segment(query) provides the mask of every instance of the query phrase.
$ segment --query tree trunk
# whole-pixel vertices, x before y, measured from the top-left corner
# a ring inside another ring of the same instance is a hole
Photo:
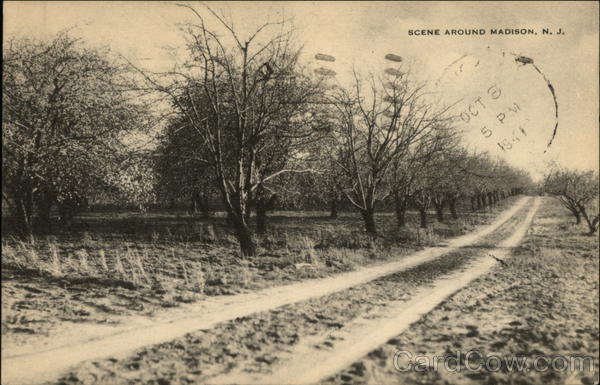
[[[576,220],[576,224],[579,225],[581,222],[581,215],[578,209],[574,208],[569,210],[572,212],[570,213],[572,213]]]
[[[210,204],[209,206],[210,199],[210,195],[205,193],[193,192],[191,196],[191,210],[192,214],[198,214],[200,211],[202,218],[207,218],[211,217]]]
[[[449,207],[452,219],[458,219],[456,208],[456,203],[457,199],[455,198],[451,198],[453,199],[449,199]]]
[[[251,216],[253,208],[255,209],[256,205],[256,201],[259,199],[260,195],[259,196],[260,191],[262,188],[260,185],[257,190],[257,194],[253,195],[251,192],[247,192],[247,199],[246,208],[244,216],[244,220],[246,223],[250,223]],[[238,199],[237,196],[236,199]]]
[[[277,195],[273,194],[270,196],[267,195],[263,186],[261,184],[257,190],[254,201],[255,203],[256,223],[256,227],[257,233],[262,234],[266,233],[267,227],[267,214],[268,210],[272,209],[274,205]]]
[[[200,198],[200,203],[199,207],[203,218],[210,218],[211,216],[211,212],[209,203],[210,199],[208,195],[207,194],[203,194]]]
[[[19,235],[23,240],[33,243],[33,195],[31,191],[27,191],[24,195],[25,196],[15,199],[16,210],[15,214],[16,218],[17,231]]]
[[[338,217],[337,198],[336,200],[335,198],[331,200],[330,213],[330,219],[337,219]]]
[[[593,235],[598,229],[598,225],[600,220],[600,215],[598,215],[592,220],[591,221],[584,206],[582,205],[578,205],[581,215],[585,219],[589,229],[589,235]]]
[[[401,228],[406,226],[406,217],[407,203],[407,199],[405,198],[401,198],[399,194],[395,194],[395,209],[398,227],[402,227]]]
[[[226,206],[227,214],[227,224],[233,231],[239,243],[241,256],[244,258],[254,256],[256,253],[256,246],[252,232],[248,225],[246,218],[251,209],[248,206],[249,198],[241,199],[240,194],[238,191],[228,192],[222,188],[221,191],[223,202]]]
[[[58,204],[58,210],[60,219],[63,224],[69,226],[74,216],[74,211],[71,206],[71,203],[67,201],[63,201]]]
[[[485,203],[482,197],[482,194],[478,194],[476,198],[477,202],[477,210],[479,210],[483,208],[485,204]]]
[[[600,215],[598,215],[592,220],[589,219],[586,214],[586,220],[588,224],[589,230],[590,230],[589,235],[593,235],[598,229],[600,220]]]
[[[361,210],[361,214],[362,214],[367,234],[374,236],[377,234],[375,221],[374,218],[374,209],[372,208],[368,208],[365,210]]]
[[[471,204],[471,209],[474,213],[477,209],[477,208],[476,204],[477,200],[475,196],[471,196],[470,198]]]
[[[37,203],[38,213],[39,220],[42,225],[45,232],[50,233],[51,231],[51,212],[52,206],[54,202],[54,198],[53,194],[49,193],[43,193],[45,194],[40,194],[39,199]]]
[[[423,228],[427,228],[427,212],[425,208],[419,208],[420,218],[420,227]]]
[[[256,246],[254,241],[252,232],[247,224],[244,219],[244,215],[233,215],[232,218],[233,223],[236,237],[240,245],[240,250],[243,257],[250,257],[256,255]]]
[[[193,215],[197,214],[199,209],[198,205],[198,201],[195,193],[192,193],[191,198],[190,213]]]

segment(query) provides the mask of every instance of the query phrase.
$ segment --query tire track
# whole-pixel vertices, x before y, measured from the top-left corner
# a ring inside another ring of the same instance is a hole
[[[95,336],[93,332],[83,339],[75,337],[69,340],[49,341],[45,347],[28,347],[17,349],[3,349],[2,379],[4,384],[33,384],[55,379],[67,369],[83,361],[109,357],[122,357],[138,348],[171,340],[192,331],[203,329],[209,329],[218,323],[260,312],[270,310],[281,306],[329,294],[362,284],[387,275],[406,270],[473,243],[491,233],[515,215],[531,198],[523,197],[512,207],[503,213],[492,223],[474,232],[448,241],[445,245],[426,249],[397,261],[338,275],[333,277],[266,289],[258,292],[239,295],[233,297],[212,299],[159,314],[152,319],[132,318],[128,324],[115,327],[99,326]]]
[[[358,319],[334,334],[336,340],[340,341],[330,350],[321,350],[314,347],[315,341],[309,340],[295,347],[287,359],[278,363],[271,373],[252,373],[236,371],[210,379],[206,382],[213,384],[313,384],[337,373],[378,347],[384,344],[391,338],[400,334],[425,314],[432,310],[448,297],[491,269],[498,262],[487,253],[501,259],[509,255],[514,247],[518,246],[528,230],[540,204],[540,199],[536,197],[525,218],[512,234],[496,247],[488,250],[468,268],[437,280],[433,285],[419,289],[408,302],[401,302],[390,306],[386,312],[388,317],[374,319]]]

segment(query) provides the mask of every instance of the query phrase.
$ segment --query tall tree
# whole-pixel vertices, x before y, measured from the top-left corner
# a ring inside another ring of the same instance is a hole
[[[184,28],[188,53],[186,61],[168,73],[157,75],[142,72],[153,87],[167,96],[177,112],[198,135],[204,147],[203,156],[197,160],[208,168],[221,197],[240,245],[242,256],[255,255],[256,249],[253,233],[248,222],[251,203],[255,194],[269,182],[286,172],[296,171],[288,161],[297,151],[294,145],[310,136],[314,130],[305,120],[310,120],[306,110],[306,102],[319,93],[319,87],[303,74],[298,62],[299,50],[295,47],[291,30],[282,22],[266,23],[244,38],[234,29],[232,24],[206,6],[205,10],[220,24],[221,34],[207,26],[203,13],[188,5],[182,5],[194,14],[196,22]],[[275,147],[285,142],[286,149],[281,151],[282,158],[272,162],[265,159]],[[268,33],[274,29],[279,31],[275,35]]]

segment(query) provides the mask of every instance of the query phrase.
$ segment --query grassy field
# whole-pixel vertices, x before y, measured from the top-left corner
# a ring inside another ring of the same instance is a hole
[[[260,254],[251,259],[240,260],[233,239],[226,232],[222,217],[206,220],[163,214],[141,216],[104,214],[80,218],[96,232],[65,233],[28,245],[9,239],[4,239],[2,339],[16,345],[29,344],[39,336],[64,333],[67,325],[101,323],[119,322],[120,315],[152,315],[156,310],[217,295],[227,295],[355,269],[365,265],[381,263],[474,229],[476,225],[488,223],[501,211],[514,203],[513,197],[489,212],[463,213],[462,219],[441,224],[433,222],[426,231],[417,232],[415,223],[402,232],[395,229],[392,215],[382,214],[377,217],[383,235],[374,241],[363,235],[358,216],[347,214],[335,221],[315,213],[275,213],[270,233],[260,238]],[[591,384],[597,383],[599,344],[599,251],[598,236],[588,236],[584,225],[576,226],[568,213],[551,198],[544,198],[523,243],[488,273],[454,294],[402,333],[327,380],[326,384],[528,384]],[[337,345],[336,332],[384,315],[395,302],[409,301],[416,292],[446,275],[463,269],[512,233],[530,208],[526,206],[497,230],[472,245],[416,267],[342,291],[220,323],[209,329],[192,332],[168,342],[144,347],[121,359],[111,358],[81,363],[60,378],[59,384],[175,384],[202,383],[234,371],[268,374],[274,366],[293,356],[294,349],[331,350]],[[400,372],[393,366],[396,351],[409,351],[419,356],[445,357],[474,351],[486,355],[526,358],[525,370],[463,370],[458,372],[431,368]],[[535,370],[531,366],[537,357],[557,357],[594,357],[582,370]]]
[[[408,215],[408,228],[399,230],[392,214],[379,214],[377,220],[381,235],[374,241],[364,234],[359,214],[344,213],[337,219],[329,219],[322,213],[275,212],[270,218],[270,232],[258,238],[259,254],[251,259],[240,259],[234,236],[226,229],[224,218],[219,216],[206,220],[180,214],[96,213],[76,218],[72,228],[36,239],[35,244],[22,243],[9,236],[2,239],[2,333],[17,341],[36,335],[51,334],[54,327],[62,321],[103,323],[114,322],[112,316],[136,314],[149,316],[159,309],[200,300],[206,296],[229,295],[310,278],[323,277],[408,254],[423,247],[434,245],[444,238],[459,235],[473,230],[475,226],[487,223],[499,212],[515,202],[513,197],[499,203],[492,211],[474,213],[460,212],[460,219],[437,224],[432,215],[429,229],[418,229],[416,213]]]
[[[81,364],[60,378],[60,383],[75,385],[90,384],[167,384],[210,383],[214,378],[234,370],[256,373],[268,373],[274,366],[287,359],[294,349],[315,349],[328,351],[339,342],[334,332],[347,328],[354,323],[377,318],[390,310],[390,304],[396,301],[407,302],[417,293],[418,288],[427,286],[440,277],[461,269],[485,249],[493,247],[502,239],[512,233],[514,228],[525,215],[529,208],[525,207],[496,231],[469,247],[464,247],[443,257],[391,275],[335,293],[220,323],[209,330],[198,330],[173,340],[139,349],[123,359],[105,359]],[[351,376],[345,383],[354,383],[355,376]]]

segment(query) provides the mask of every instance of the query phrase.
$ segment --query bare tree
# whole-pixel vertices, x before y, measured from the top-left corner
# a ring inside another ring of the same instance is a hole
[[[345,184],[343,192],[346,197],[360,212],[364,221],[366,232],[372,235],[377,233],[374,217],[376,205],[390,193],[384,185],[395,160],[408,154],[411,146],[435,132],[447,129],[450,121],[444,116],[447,109],[437,108],[425,100],[425,85],[412,82],[408,73],[396,71],[391,79],[376,79],[372,75],[366,83],[354,72],[354,88],[350,91],[340,90],[337,100],[338,123],[333,133],[337,143],[333,151],[338,151],[332,158],[344,175]]]
[[[333,159],[338,159],[339,154],[335,154],[336,144],[329,131],[333,125],[326,120],[321,126],[321,131],[324,132],[325,137],[314,143],[306,148],[306,160],[311,163],[310,168],[315,172],[290,175],[288,182],[296,192],[298,207],[305,207],[318,208],[326,210],[329,209],[329,217],[335,220],[338,216],[339,207],[344,198],[342,193],[343,185],[342,181],[345,176],[337,166]]]
[[[218,189],[239,243],[242,255],[248,256],[256,253],[252,230],[249,226],[250,205],[256,196],[259,207],[265,207],[264,194],[267,184],[284,173],[297,171],[290,160],[300,152],[300,144],[314,133],[306,110],[307,102],[321,90],[312,80],[303,74],[298,62],[299,51],[294,45],[292,31],[282,22],[268,22],[259,27],[248,38],[241,38],[231,23],[207,6],[205,10],[218,22],[225,34],[221,35],[207,27],[203,14],[189,5],[181,5],[194,13],[196,22],[185,27],[184,32],[187,40],[188,60],[164,75],[142,72],[148,82],[156,89],[168,96],[177,113],[195,130],[205,148],[204,156],[196,159],[209,168]],[[267,159],[275,148],[280,148],[277,159]],[[272,30],[277,30],[276,35],[268,34]]]
[[[585,219],[590,234],[594,234],[598,229],[600,218],[599,214],[594,215],[589,213],[590,209],[598,211],[599,181],[598,174],[591,171],[561,170],[557,170],[548,174],[545,179],[544,188],[545,192],[557,198],[574,216],[578,225],[581,221],[581,216]]]
[[[443,165],[444,175],[443,181],[444,199],[446,200],[452,219],[458,219],[457,204],[460,199],[467,197],[468,193],[468,187],[472,180],[472,176],[469,171],[469,158],[467,150],[463,148],[454,148],[446,152],[445,161]]]
[[[449,130],[438,130],[428,135],[423,137],[418,141],[409,146],[406,152],[399,154],[394,158],[389,175],[388,182],[391,196],[394,202],[395,211],[398,227],[404,227],[406,224],[406,212],[413,197],[423,182],[424,178],[429,178],[428,173],[430,169],[429,165],[437,160],[442,151],[447,151],[451,144],[451,140],[455,135]]]

